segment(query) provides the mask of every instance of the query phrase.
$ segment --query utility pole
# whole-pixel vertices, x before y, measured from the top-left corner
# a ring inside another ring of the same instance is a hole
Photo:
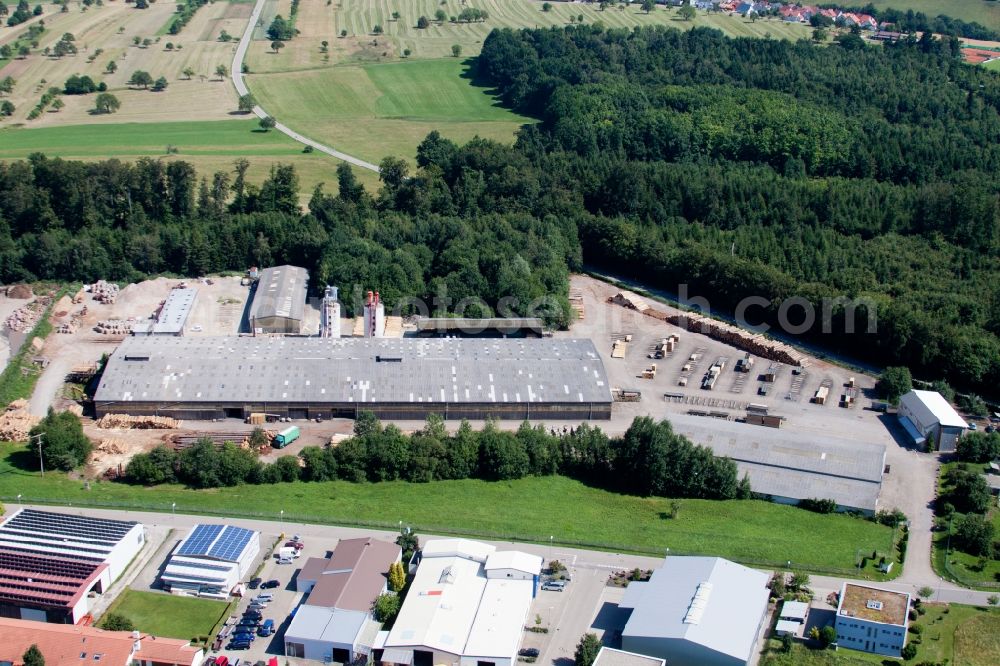
[[[41,475],[44,478],[44,463],[42,455],[42,438],[46,433],[42,433],[38,433],[34,435],[30,435],[29,439],[33,440],[37,439],[37,443]]]

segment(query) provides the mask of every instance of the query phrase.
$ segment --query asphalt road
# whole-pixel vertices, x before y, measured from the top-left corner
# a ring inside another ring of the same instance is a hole
[[[243,96],[249,92],[244,80],[242,69],[244,59],[251,40],[253,32],[260,18],[266,0],[257,0],[250,17],[245,31],[236,49],[231,67],[231,78],[239,96]],[[275,126],[276,130],[298,142],[311,147],[316,150],[356,166],[373,171],[379,172],[378,166],[356,157],[336,150],[306,137],[278,122]],[[271,115],[258,105],[253,108],[253,114],[262,119]]]

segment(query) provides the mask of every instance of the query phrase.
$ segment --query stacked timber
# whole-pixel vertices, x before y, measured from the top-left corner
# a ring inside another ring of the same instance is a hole
[[[113,438],[108,438],[106,439],[102,439],[96,447],[96,450],[102,453],[117,455],[123,454],[127,452],[128,448],[124,441]]]
[[[609,302],[642,312],[646,312],[649,308],[648,304],[640,297],[632,292],[624,291],[620,291],[613,296],[609,298]]]
[[[134,322],[125,320],[112,319],[110,320],[101,320],[95,325],[94,330],[98,333],[109,335],[118,335],[125,336],[130,334],[133,328]]]
[[[28,413],[28,402],[24,400],[14,400],[0,416],[0,441],[22,441],[26,440],[31,429],[40,422],[41,418]]]
[[[99,280],[91,286],[91,291],[95,300],[103,304],[115,304],[119,292],[119,288],[117,284],[107,282],[103,280]]]
[[[176,429],[181,425],[179,420],[169,417],[146,415],[107,414],[97,421],[97,427],[104,429]]]
[[[191,447],[200,441],[206,439],[212,442],[216,448],[220,448],[228,441],[243,449],[251,449],[249,438],[252,431],[234,431],[232,432],[220,432],[185,434],[179,434],[171,436],[169,441],[175,450],[180,451]],[[266,436],[269,442],[276,436],[277,432],[265,430]],[[267,453],[262,449],[261,453]]]
[[[687,330],[705,335],[761,357],[795,366],[805,367],[809,363],[806,355],[788,345],[730,324],[692,313],[667,313],[657,312],[658,316],[646,311],[650,315]]]
[[[570,289],[568,299],[571,308],[574,312],[577,320],[583,320],[585,317],[585,308],[583,298],[582,290],[578,289]]]

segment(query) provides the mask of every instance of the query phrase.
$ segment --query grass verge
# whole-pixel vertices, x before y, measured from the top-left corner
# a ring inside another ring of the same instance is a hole
[[[400,482],[354,484],[345,482],[310,483],[298,482],[197,491],[174,485],[146,488],[117,483],[92,481],[87,490],[82,482],[54,472],[41,479],[34,472],[33,458],[23,445],[0,445],[0,497],[23,495],[23,501],[169,511],[174,501],[179,512],[275,519],[282,510],[285,521],[353,525],[395,529],[400,519],[420,532],[469,535],[495,539],[548,543],[551,534],[557,544],[644,554],[711,554],[766,568],[787,567],[814,572],[858,576],[852,564],[858,550],[886,550],[893,535],[889,528],[864,520],[841,515],[822,515],[787,506],[760,501],[681,500],[678,516],[669,520],[670,499],[623,496],[589,487],[564,477],[537,477],[498,483],[470,480],[412,484]]]
[[[190,640],[194,643],[205,643],[219,622],[226,619],[231,605],[225,602],[126,589],[106,612],[120,614],[130,619],[139,631],[153,635]]]
[[[949,540],[949,533],[952,532],[961,514],[956,513],[950,522],[944,523],[944,529],[936,533],[933,543],[932,564],[937,574],[942,577],[968,587],[983,590],[1000,592],[1000,559],[984,558],[957,550],[954,543]],[[948,463],[942,466],[939,481],[939,495],[944,496],[949,489],[945,488],[944,479],[949,470],[963,463]],[[994,527],[994,534],[1000,534],[1000,509],[994,504],[988,515]],[[971,465],[975,469],[979,469],[980,465]]]

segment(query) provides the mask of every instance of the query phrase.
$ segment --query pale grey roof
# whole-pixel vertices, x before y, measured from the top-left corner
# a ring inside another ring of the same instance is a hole
[[[293,639],[352,645],[366,623],[368,613],[361,611],[352,611],[308,605],[300,605],[292,621],[285,633],[285,640]]]
[[[249,314],[250,320],[278,317],[302,321],[308,286],[308,272],[304,268],[286,265],[263,269],[260,273]]]
[[[602,646],[592,666],[664,666],[665,661],[662,659]]]
[[[709,447],[716,455],[729,457],[737,463],[740,475],[747,474],[754,492],[796,499],[820,498],[833,500],[841,506],[867,510],[875,510],[885,462],[886,448],[883,444],[843,439],[813,433],[805,434],[786,429],[776,429],[716,419],[711,420],[711,430],[707,429],[705,417],[678,414],[669,416],[674,429],[696,443]]]
[[[804,620],[808,614],[809,610],[809,604],[805,602],[795,601],[784,601],[778,616],[784,618],[792,618],[800,620]]]
[[[968,425],[941,394],[934,391],[912,390],[901,397],[901,402],[905,404],[910,411],[915,414],[922,423],[929,423],[936,422],[945,427],[955,427],[967,429]]]
[[[759,626],[769,603],[768,575],[721,558],[670,556],[665,558],[663,566],[654,572],[623,631],[623,637],[659,638],[685,640],[742,660],[749,660],[752,655]]]
[[[255,337],[127,337],[110,358],[95,396],[97,402],[180,402],[443,403],[611,403],[611,395],[603,364],[591,340],[556,338],[506,340],[389,338],[343,339]]]

